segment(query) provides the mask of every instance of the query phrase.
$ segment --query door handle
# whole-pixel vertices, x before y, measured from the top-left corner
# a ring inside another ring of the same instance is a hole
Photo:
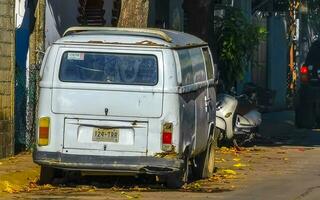
[[[206,95],[205,97],[205,102],[207,103],[211,101],[212,100],[209,96],[209,99]]]
[[[212,99],[207,97],[206,95],[204,101],[205,99],[205,111],[208,112],[209,111],[209,107],[212,105],[210,103]]]

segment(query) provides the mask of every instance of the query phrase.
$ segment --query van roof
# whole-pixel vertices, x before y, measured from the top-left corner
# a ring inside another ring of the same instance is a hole
[[[125,28],[103,27],[71,27],[65,32],[63,37],[55,42],[57,44],[75,44],[84,43],[88,44],[121,45],[156,46],[160,46],[168,48],[186,48],[194,46],[204,46],[208,44],[196,36],[185,33],[171,30],[160,29],[146,28],[141,29],[135,28]]]

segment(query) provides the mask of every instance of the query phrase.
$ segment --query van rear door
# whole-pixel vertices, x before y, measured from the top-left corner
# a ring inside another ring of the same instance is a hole
[[[60,114],[65,116],[64,127],[64,148],[70,149],[87,150],[119,151],[126,152],[147,152],[148,119],[161,117],[162,113],[163,89],[163,68],[162,55],[161,51],[125,50],[113,50],[89,49],[87,50],[71,48],[73,49],[61,48],[59,52],[59,58],[56,64],[52,95],[52,111],[56,114]]]

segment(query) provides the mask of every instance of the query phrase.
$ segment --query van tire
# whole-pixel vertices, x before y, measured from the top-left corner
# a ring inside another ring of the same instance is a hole
[[[51,184],[53,181],[56,175],[56,169],[52,168],[53,167],[41,166],[40,173],[39,184],[42,185],[47,184]]]
[[[217,147],[218,142],[217,141],[218,139],[217,134],[214,134],[214,138],[210,137],[209,142],[205,151],[204,151],[197,156],[195,158],[195,165],[193,168],[194,177],[197,179],[201,179],[205,178],[212,177],[215,169],[215,151]]]

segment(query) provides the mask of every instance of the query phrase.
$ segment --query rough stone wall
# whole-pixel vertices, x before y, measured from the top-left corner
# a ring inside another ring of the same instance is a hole
[[[14,116],[14,89],[15,55],[15,43],[14,45],[15,37],[14,10],[14,1],[10,0],[0,0],[0,158],[11,156],[14,152],[14,122],[13,124]]]

